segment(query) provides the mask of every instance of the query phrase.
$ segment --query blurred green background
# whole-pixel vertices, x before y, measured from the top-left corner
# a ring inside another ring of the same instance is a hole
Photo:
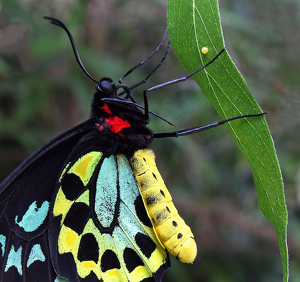
[[[110,77],[116,82],[126,71],[146,57],[159,43],[166,28],[166,0],[88,0],[1,0],[0,8],[0,182],[32,152],[58,134],[88,118],[92,96],[96,85],[81,70],[77,64],[68,38],[65,32],[42,18],[46,15],[57,17],[66,24],[74,36],[84,65],[95,78]],[[165,281],[206,282],[282,281],[281,264],[275,230],[271,224],[259,211],[250,169],[224,126],[191,136],[155,141],[151,147],[155,151],[158,167],[181,215],[192,228],[198,245],[198,256],[193,265],[183,265],[172,258],[172,267],[167,273]],[[290,282],[300,281],[300,258],[299,254],[300,236],[300,141],[300,55],[300,2],[295,0],[271,0],[267,1],[249,0],[220,0],[221,15],[226,45],[229,52],[262,109],[269,112],[266,118],[273,136],[284,178],[289,217]],[[176,124],[177,129],[207,124],[220,119],[195,82],[191,80],[148,94],[150,109]],[[163,66],[151,78],[148,83],[133,92],[134,96],[142,103],[142,89],[186,74],[172,50]],[[130,85],[146,76],[163,55],[165,45],[151,61],[128,77],[124,82]],[[154,132],[173,131],[173,127],[152,116],[150,127]]]

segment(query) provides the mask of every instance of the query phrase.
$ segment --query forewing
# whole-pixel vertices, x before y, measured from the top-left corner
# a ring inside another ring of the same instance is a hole
[[[54,272],[50,259],[47,230],[48,226],[48,213],[58,177],[69,154],[80,138],[93,129],[92,122],[93,121],[89,120],[60,135],[39,149],[29,157],[1,183],[0,188],[0,268],[0,281],[7,282],[30,281],[54,281],[56,276]]]

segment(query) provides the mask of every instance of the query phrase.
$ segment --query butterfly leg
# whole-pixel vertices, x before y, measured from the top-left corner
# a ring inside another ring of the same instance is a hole
[[[194,127],[195,128],[186,129],[179,131],[170,132],[164,133],[155,133],[153,134],[153,138],[159,138],[172,137],[176,137],[188,135],[202,131],[215,127],[216,127],[230,121],[243,118],[252,117],[256,117],[267,114],[267,112],[264,112],[256,114],[251,114],[241,115],[233,117],[217,122],[212,123],[204,126]]]

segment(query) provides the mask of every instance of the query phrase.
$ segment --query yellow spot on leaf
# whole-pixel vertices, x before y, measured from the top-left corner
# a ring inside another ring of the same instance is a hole
[[[201,51],[203,54],[207,54],[208,52],[208,48],[207,47],[203,47],[201,50]]]

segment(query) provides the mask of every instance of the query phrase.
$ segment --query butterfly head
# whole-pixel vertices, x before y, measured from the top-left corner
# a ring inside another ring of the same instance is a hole
[[[97,89],[100,93],[99,94],[99,98],[101,93],[103,99],[117,99],[117,100],[113,100],[109,103],[118,103],[118,98],[119,99],[121,104],[121,100],[126,100],[131,99],[133,98],[130,92],[130,88],[125,84],[122,83],[118,84],[114,84],[112,79],[107,77],[104,77],[99,80],[98,84]],[[126,95],[125,96],[125,97],[122,96]]]
[[[97,88],[100,91],[104,94],[107,93],[109,95],[110,95],[114,94],[115,90],[115,85],[111,82],[113,82],[112,79],[108,78],[102,78],[99,82],[99,84]]]
[[[133,154],[137,150],[148,147],[153,139],[153,134],[151,130],[146,128],[147,122],[144,113],[139,110],[139,108],[144,108],[137,104],[130,92],[130,88],[120,80],[120,84],[114,84],[112,79],[105,77],[99,80],[99,81],[90,75],[82,63],[73,37],[67,27],[58,19],[51,17],[44,17],[45,19],[50,20],[51,23],[65,30],[69,38],[73,48],[74,54],[79,65],[86,75],[92,80],[97,83],[97,88],[92,103],[91,118],[95,120],[95,127],[98,133],[99,141],[104,147],[110,148],[110,154],[123,153],[129,156]]]
[[[139,116],[144,114],[138,109],[139,105],[136,102],[131,94],[130,89],[127,85],[122,83],[118,84],[114,84],[111,78],[104,77],[99,80],[98,85],[96,89],[92,103],[92,117],[98,117],[108,115],[125,116],[129,113]],[[106,111],[102,111],[105,107]]]
[[[126,85],[122,83],[118,84],[114,84],[111,78],[102,78],[99,82],[92,103],[92,109],[91,118],[95,118],[95,127],[100,134],[102,139],[107,138],[118,147],[117,151],[130,154],[139,149],[147,147],[152,140],[152,133],[146,126],[147,124],[144,113],[137,107],[139,106],[135,101],[130,92],[130,88]]]

